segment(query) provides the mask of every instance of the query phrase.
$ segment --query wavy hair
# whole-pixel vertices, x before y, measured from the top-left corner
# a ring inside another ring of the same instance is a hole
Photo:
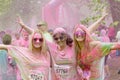
[[[89,42],[93,41],[92,36],[91,38],[90,34],[85,26],[80,24],[77,24],[74,29],[73,33],[73,37],[75,49],[75,53],[76,53],[78,58],[82,57],[81,56],[81,48],[78,43],[80,43],[75,39],[75,35],[76,29],[80,28],[81,29],[85,32],[85,38],[84,43],[85,51],[84,49],[85,52],[91,49],[89,47]]]

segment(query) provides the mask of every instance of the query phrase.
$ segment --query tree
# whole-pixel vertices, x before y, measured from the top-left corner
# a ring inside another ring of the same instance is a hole
[[[94,22],[100,18],[101,17],[101,13],[104,7],[108,6],[108,4],[106,0],[87,0],[89,1],[88,6],[89,8],[92,12],[92,14],[84,19],[82,20],[81,21],[82,24],[89,25],[89,24]]]
[[[113,20],[113,21],[117,21],[120,22],[120,0],[108,0],[109,4],[110,4],[110,8]],[[115,29],[116,29],[116,33],[119,29],[120,31],[120,24],[118,24]]]
[[[0,15],[1,15],[6,12],[9,8],[10,4],[11,4],[12,0],[0,0]]]

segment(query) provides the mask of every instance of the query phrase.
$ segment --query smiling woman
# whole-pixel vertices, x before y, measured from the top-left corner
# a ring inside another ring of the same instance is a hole
[[[101,75],[99,71],[100,59],[105,56],[108,55],[111,50],[120,49],[120,43],[105,43],[98,41],[97,41],[93,39],[92,38],[88,29],[89,28],[87,28],[84,26],[80,24],[79,24],[75,26],[74,30],[73,34],[74,32],[74,35],[75,49],[77,56],[77,64],[80,65],[78,66],[82,68],[83,72],[83,76],[85,80],[102,80],[100,79]],[[83,35],[82,37],[83,33],[85,33],[84,37]],[[79,32],[79,36],[75,36],[78,35]],[[87,73],[87,78],[86,76]]]
[[[33,46],[37,48],[41,47],[42,43],[43,43],[43,39],[41,35],[37,33],[35,33],[32,40],[33,44]]]
[[[82,29],[78,28],[75,33],[75,39],[76,37],[77,41],[81,41],[85,40],[85,39],[86,34]]]
[[[45,44],[45,40],[41,32],[37,31],[35,31],[34,34],[32,34],[30,41],[30,48],[20,47],[13,46],[9,45],[8,46],[4,45],[0,45],[0,49],[3,48],[7,49],[9,54],[14,58],[18,66],[18,70],[19,69],[21,73],[22,79],[27,80],[38,80],[36,79],[43,80],[49,80],[49,74],[50,64],[50,60],[49,51],[48,53],[47,48]]]
[[[64,28],[58,27],[60,28],[56,28],[53,32],[53,37],[55,44],[52,43],[52,45],[50,44],[48,44],[49,48],[51,52],[53,64],[52,63],[53,68],[52,66],[52,72],[53,70],[55,77],[56,75],[56,80],[82,80],[80,75],[78,75],[76,61],[76,56],[74,52],[73,43],[72,43],[73,41],[71,37],[69,36]]]

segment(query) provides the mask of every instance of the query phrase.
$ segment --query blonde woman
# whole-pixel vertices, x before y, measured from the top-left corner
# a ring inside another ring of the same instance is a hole
[[[77,56],[77,61],[78,65],[82,68],[83,72],[83,76],[85,80],[99,80],[99,76],[100,76],[98,69],[99,71],[98,66],[99,66],[98,59],[99,61],[102,57],[107,55],[110,51],[111,50],[113,50],[120,49],[120,43],[116,42],[117,43],[105,43],[98,41],[96,41],[92,39],[89,31],[85,26],[78,24],[74,29],[74,35],[75,49]]]
[[[10,45],[6,46],[7,45],[0,45],[0,49],[7,49],[8,52],[11,56],[12,57],[14,58],[17,64],[19,70],[21,74],[23,80],[49,80],[49,75],[50,63],[50,59],[49,52],[48,52],[45,44],[45,40],[41,32],[37,31],[35,31],[32,35],[30,40],[30,44],[29,48],[21,47],[14,46]]]

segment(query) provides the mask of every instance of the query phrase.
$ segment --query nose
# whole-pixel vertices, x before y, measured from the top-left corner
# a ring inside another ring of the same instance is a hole
[[[80,34],[82,33],[78,33],[78,36],[82,35]]]
[[[59,41],[57,42],[61,41],[59,37],[57,41]]]
[[[37,43],[40,42],[38,38],[36,41]]]

